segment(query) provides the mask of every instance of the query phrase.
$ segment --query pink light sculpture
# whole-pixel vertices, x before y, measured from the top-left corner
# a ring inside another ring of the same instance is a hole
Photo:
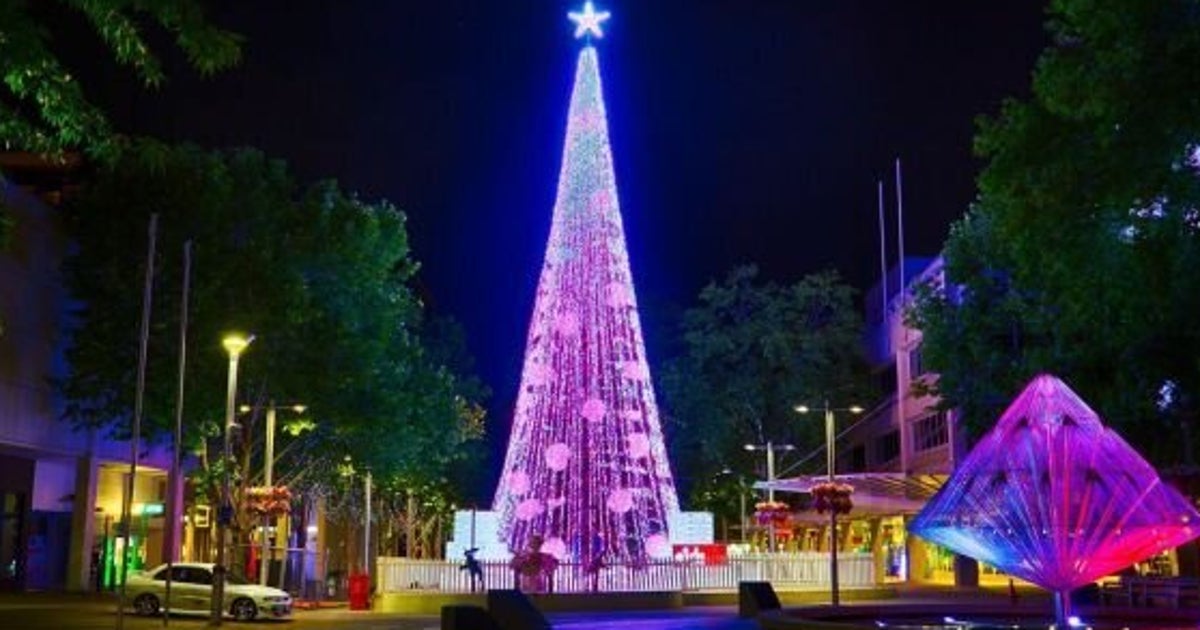
[[[504,469],[493,507],[500,514],[502,534],[512,552],[526,550],[532,535],[554,543],[552,553],[585,561],[643,563],[648,554],[667,550],[668,514],[678,511],[678,501],[666,454],[640,326],[618,201],[596,50],[589,44],[579,54],[552,225],[534,305],[522,375]]]
[[[1031,382],[910,525],[910,532],[1057,593],[1060,621],[1067,619],[1069,591],[1200,536],[1200,515],[1180,493],[1162,482],[1155,470],[1115,432],[1103,426],[1098,415],[1058,378],[1042,374]]]

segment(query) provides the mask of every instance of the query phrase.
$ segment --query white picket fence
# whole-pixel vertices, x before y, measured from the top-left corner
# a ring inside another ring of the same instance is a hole
[[[700,561],[653,561],[640,567],[625,565],[606,565],[598,572],[588,572],[581,563],[562,562],[549,581],[548,590],[561,593],[593,592],[702,591],[736,590],[739,581],[770,581],[779,589],[829,587],[829,555],[821,552],[797,552],[785,554],[759,555],[731,558],[720,564],[705,564]],[[433,560],[415,560],[381,556],[377,562],[376,584],[379,593],[421,590],[447,592],[467,592],[471,590],[470,576],[457,561]],[[866,587],[874,584],[874,561],[870,553],[840,553],[838,559],[840,585],[846,587]],[[485,588],[515,588],[516,578],[508,563],[503,561],[482,561]]]

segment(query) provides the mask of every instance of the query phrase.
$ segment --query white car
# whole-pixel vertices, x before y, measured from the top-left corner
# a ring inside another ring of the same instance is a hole
[[[248,621],[260,616],[281,619],[291,617],[293,600],[287,592],[270,587],[251,584],[231,573],[227,573],[224,599],[227,613],[239,620]],[[211,608],[214,563],[174,563],[171,568],[171,613],[209,613]],[[158,615],[166,609],[166,581],[168,569],[165,564],[148,571],[129,574],[126,587],[129,599],[137,613],[143,615]]]

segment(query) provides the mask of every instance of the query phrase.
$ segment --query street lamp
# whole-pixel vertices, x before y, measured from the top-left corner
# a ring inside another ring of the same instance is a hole
[[[795,446],[791,444],[784,444],[778,445],[769,441],[765,444],[745,444],[744,449],[751,452],[756,451],[765,451],[766,455],[768,482],[768,501],[774,503],[774,490],[773,483],[775,480],[775,451],[791,451],[795,449]],[[769,521],[769,551],[774,552],[776,549],[776,544],[774,520]]]
[[[216,564],[214,568],[212,605],[210,611],[209,626],[220,626],[223,620],[226,552],[228,544],[228,526],[232,518],[230,478],[230,463],[232,459],[231,434],[234,423],[238,362],[240,355],[255,339],[254,335],[246,336],[237,333],[228,335],[223,339],[222,344],[229,357],[226,406],[226,416],[224,429],[222,503],[218,510],[218,543]]]
[[[279,408],[292,411],[297,414],[302,414],[307,410],[307,406],[302,404],[294,404],[278,407],[272,399],[265,408],[266,422],[266,428],[264,454],[264,487],[269,488],[273,487],[274,446],[276,427],[276,415]],[[268,531],[270,516],[264,512],[262,528],[259,579],[259,585],[266,585],[267,581],[269,545],[268,538]],[[248,405],[243,405],[239,409],[243,414],[252,411],[255,407]]]
[[[835,440],[835,425],[834,412],[841,411],[847,411],[854,414],[861,414],[864,410],[861,406],[855,405],[842,408],[831,408],[826,400],[823,407],[824,413],[826,439],[828,483],[835,484],[835,465],[836,461]],[[839,605],[838,564],[837,559],[837,511],[830,505],[830,560],[831,604],[835,607]],[[804,414],[809,413],[810,408],[804,405],[799,405],[794,408],[797,413]]]

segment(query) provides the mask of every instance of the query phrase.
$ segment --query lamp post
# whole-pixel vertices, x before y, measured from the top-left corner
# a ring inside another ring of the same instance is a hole
[[[265,408],[266,424],[264,454],[264,487],[269,488],[273,487],[274,448],[276,428],[277,409],[281,408],[272,399]],[[264,512],[263,519],[260,554],[259,585],[266,585],[269,564],[268,559],[269,549],[268,532],[270,520],[270,516]],[[307,410],[307,406],[302,404],[292,404],[281,407],[301,415]],[[244,405],[238,409],[244,413],[254,410],[254,406]]]
[[[774,490],[773,483],[775,480],[775,451],[791,451],[795,449],[795,446],[791,444],[782,444],[778,445],[769,441],[765,444],[745,444],[744,449],[748,451],[765,451],[766,455],[768,482],[768,502],[774,502]],[[774,520],[772,519],[769,524],[769,551],[773,552],[776,551],[776,541]]]
[[[368,585],[370,583],[371,569],[370,561],[371,547],[371,522],[372,502],[373,480],[371,471],[368,467],[365,474],[364,483],[365,509],[366,516],[364,524],[364,541],[363,564],[363,572],[366,577]]]
[[[823,408],[824,412],[827,456],[827,470],[828,482],[832,484],[836,483],[835,472],[836,459],[835,440],[835,422],[834,411],[848,411],[854,414],[859,414],[863,412],[863,408],[857,405],[843,408],[831,408],[826,400]],[[837,542],[837,510],[830,505],[830,563],[831,605],[837,607],[840,603],[838,577]],[[801,414],[806,414],[810,411],[809,407],[802,405],[797,405],[794,410]]]
[[[212,606],[211,605],[209,626],[220,626],[223,620],[224,604],[224,588],[225,584],[228,526],[232,518],[230,463],[232,459],[231,436],[235,415],[238,361],[241,353],[254,341],[254,335],[246,337],[239,334],[230,334],[224,338],[222,344],[229,356],[229,361],[223,453],[223,475],[221,504],[218,509],[218,542],[216,564],[213,577]]]

